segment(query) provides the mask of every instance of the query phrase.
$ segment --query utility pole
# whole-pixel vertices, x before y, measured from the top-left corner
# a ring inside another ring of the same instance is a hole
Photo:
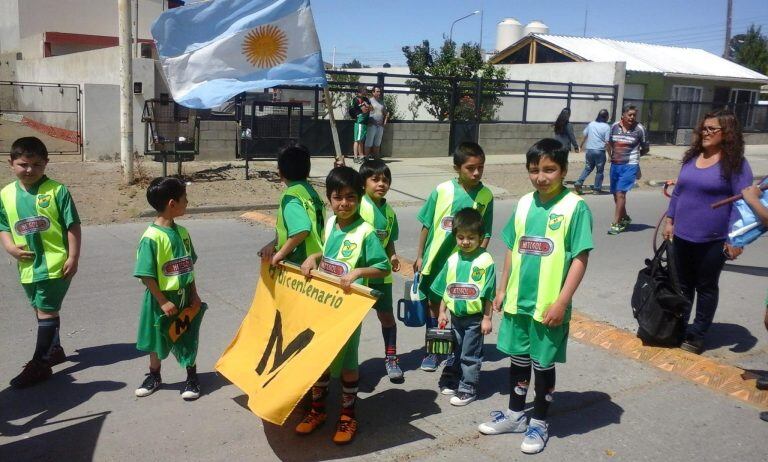
[[[731,38],[732,16],[732,0],[727,0],[727,11],[726,28],[725,43],[723,55],[723,58],[730,59],[730,44]]]
[[[587,28],[588,20],[589,2],[587,1],[585,9],[584,22],[583,33],[583,37],[586,37]]]
[[[133,157],[133,88],[131,41],[131,0],[118,0],[119,32],[120,62],[120,73],[121,77],[120,92],[121,161],[123,173],[123,180],[125,184],[131,184],[134,180]]]

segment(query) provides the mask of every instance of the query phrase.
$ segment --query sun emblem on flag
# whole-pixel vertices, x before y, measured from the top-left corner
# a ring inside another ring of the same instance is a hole
[[[288,41],[286,34],[278,28],[272,25],[264,25],[251,30],[245,37],[242,47],[242,51],[249,63],[256,67],[263,68],[273,67],[285,61]]]

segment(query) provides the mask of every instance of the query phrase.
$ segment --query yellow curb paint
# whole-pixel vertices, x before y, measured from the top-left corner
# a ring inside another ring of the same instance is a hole
[[[276,226],[276,218],[273,216],[253,211],[255,212],[247,212],[241,215],[240,218],[243,219],[258,222],[265,225],[270,226]]]

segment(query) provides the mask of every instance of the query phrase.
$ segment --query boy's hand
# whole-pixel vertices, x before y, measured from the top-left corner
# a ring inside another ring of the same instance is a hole
[[[449,321],[448,316],[446,311],[441,311],[438,317],[438,326],[442,328],[443,328],[448,325]]]
[[[66,279],[70,279],[77,273],[78,269],[78,259],[70,257],[68,257],[63,266],[63,277]]]
[[[29,261],[34,259],[35,253],[24,249],[28,246],[24,245],[14,245],[9,249],[7,249],[8,253],[14,258],[19,261]]]
[[[316,270],[318,267],[317,259],[316,261],[314,258],[307,258],[301,266],[301,272],[305,277],[310,278],[312,270]]]
[[[419,272],[421,272],[422,266],[422,259],[423,258],[419,257],[414,261],[413,265],[413,269],[414,273]]]
[[[759,187],[755,185],[752,185],[745,188],[741,191],[743,198],[747,203],[759,201],[761,196],[762,192]]]
[[[550,305],[544,315],[542,322],[545,326],[552,327],[556,327],[562,324],[564,316],[566,309],[566,305],[556,301]]]
[[[497,291],[496,295],[493,301],[493,310],[497,312],[501,312],[505,295],[506,295],[504,290],[499,290],[501,291]]]
[[[491,333],[492,331],[492,326],[491,317],[489,316],[484,316],[481,322],[481,332],[483,335],[487,335]]]
[[[358,269],[355,269],[340,277],[340,286],[345,293],[351,293],[351,286],[355,280],[359,279],[359,273]]]
[[[392,267],[392,272],[398,272],[400,269],[400,261],[398,255],[394,254],[390,257],[391,268]]]
[[[164,313],[164,314],[168,316],[172,316],[178,313],[178,310],[175,304],[170,301],[168,301],[161,305],[161,309]]]
[[[262,258],[262,262],[269,262],[274,265],[276,263],[271,263],[276,252],[274,242],[271,242],[262,247],[258,254]]]

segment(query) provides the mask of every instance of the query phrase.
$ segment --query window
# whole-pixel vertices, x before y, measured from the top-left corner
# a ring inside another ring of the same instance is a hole
[[[734,88],[730,90],[729,105],[732,108],[743,128],[748,129],[753,128],[755,120],[755,109],[754,105],[757,104],[758,96],[757,90],[739,89]]]
[[[674,121],[676,121],[676,128],[691,128],[695,127],[699,119],[700,105],[703,90],[702,87],[686,86],[681,86],[675,85],[672,89],[672,101],[679,102],[674,106],[677,108],[676,120],[674,112],[672,115]]]

